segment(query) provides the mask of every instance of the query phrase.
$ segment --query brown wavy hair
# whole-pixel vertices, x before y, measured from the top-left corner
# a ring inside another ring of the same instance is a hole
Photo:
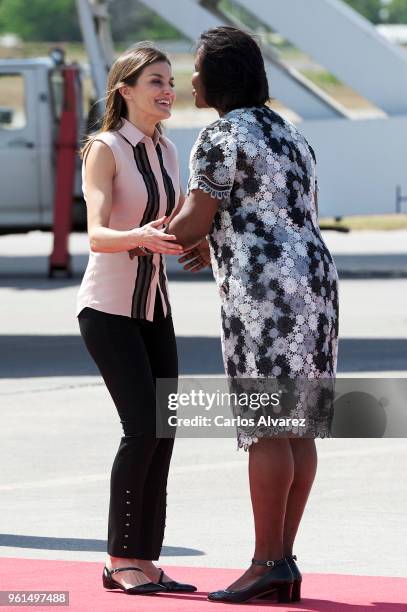
[[[122,118],[127,118],[128,112],[126,103],[119,90],[123,86],[134,86],[142,72],[146,67],[156,62],[167,62],[171,67],[171,63],[165,52],[157,47],[152,43],[148,41],[143,41],[132,47],[119,56],[112,65],[109,72],[107,82],[107,90],[105,100],[105,109],[102,120],[102,127],[97,133],[89,136],[79,153],[82,159],[86,156],[87,152],[93,141],[99,133],[112,130],[118,130],[122,125]],[[161,131],[161,126],[159,122],[156,127]]]

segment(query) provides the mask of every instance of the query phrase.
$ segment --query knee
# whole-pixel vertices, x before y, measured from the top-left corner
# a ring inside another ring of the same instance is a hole
[[[138,439],[144,437],[156,437],[156,427],[155,420],[147,418],[142,421],[138,420],[121,420],[121,422],[123,433],[123,438],[128,438],[131,442],[131,439]]]

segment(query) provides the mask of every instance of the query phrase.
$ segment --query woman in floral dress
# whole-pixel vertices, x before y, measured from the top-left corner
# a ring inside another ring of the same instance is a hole
[[[265,105],[269,98],[268,85],[260,49],[251,37],[235,28],[221,27],[206,31],[198,42],[193,83],[196,107],[211,106],[219,112],[219,119],[201,131],[192,151],[187,199],[179,215],[171,222],[169,230],[190,253],[182,258],[194,272],[206,265],[208,246],[204,237],[208,234],[211,261],[221,300],[223,358],[227,376],[231,378],[278,378],[314,380],[333,379],[336,373],[338,326],[338,278],[335,265],[322,237],[318,224],[316,162],[314,151],[296,127]],[[238,446],[249,450],[249,473],[256,534],[255,558],[250,568],[230,588],[209,595],[215,601],[246,601],[263,590],[273,571],[282,571],[281,558],[289,565],[293,580],[284,592],[297,601],[300,596],[301,576],[292,554],[293,543],[315,475],[317,459],[314,439],[264,435],[258,428],[248,434],[238,429]],[[294,415],[312,415],[319,428],[326,420],[324,415],[318,415],[320,404],[316,402],[313,415],[308,402],[317,399],[314,393],[301,393]],[[274,560],[275,568],[268,565],[258,559]],[[326,429],[315,431],[315,435],[327,435]]]

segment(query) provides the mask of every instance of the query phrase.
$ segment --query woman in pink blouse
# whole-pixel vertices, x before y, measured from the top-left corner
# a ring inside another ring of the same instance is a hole
[[[117,59],[109,72],[105,111],[101,131],[88,140],[81,152],[83,159],[83,191],[87,207],[90,248],[89,260],[78,295],[76,313],[83,339],[104,380],[117,409],[124,433],[111,470],[107,557],[103,573],[103,586],[108,589],[122,589],[128,594],[144,594],[173,591],[195,591],[196,587],[174,581],[152,562],[160,556],[165,527],[167,479],[174,439],[156,438],[156,378],[178,379],[177,352],[163,254],[180,254],[182,250],[175,237],[164,233],[164,225],[181,207],[183,198],[180,188],[177,152],[172,142],[161,133],[160,122],[170,116],[175,94],[170,62],[165,54],[148,43],[141,43]]]

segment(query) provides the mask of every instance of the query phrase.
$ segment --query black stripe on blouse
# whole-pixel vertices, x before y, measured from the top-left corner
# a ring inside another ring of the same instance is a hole
[[[164,166],[162,153],[160,145],[157,144],[156,148],[163,178],[163,181],[167,199],[166,215],[169,216],[175,208],[175,192],[172,181]],[[166,279],[164,269],[163,257],[160,253],[159,281],[162,294],[163,294],[167,309],[167,314],[171,312],[171,309],[166,286]]]
[[[147,204],[142,219],[140,223],[140,227],[156,219],[159,211],[160,199],[158,185],[149,161],[146,148],[143,142],[133,147],[134,158],[138,169],[142,176],[147,190],[148,197]],[[153,254],[138,258],[138,271],[133,292],[132,305],[132,317],[145,319],[147,315],[147,299],[154,268],[153,261]]]

